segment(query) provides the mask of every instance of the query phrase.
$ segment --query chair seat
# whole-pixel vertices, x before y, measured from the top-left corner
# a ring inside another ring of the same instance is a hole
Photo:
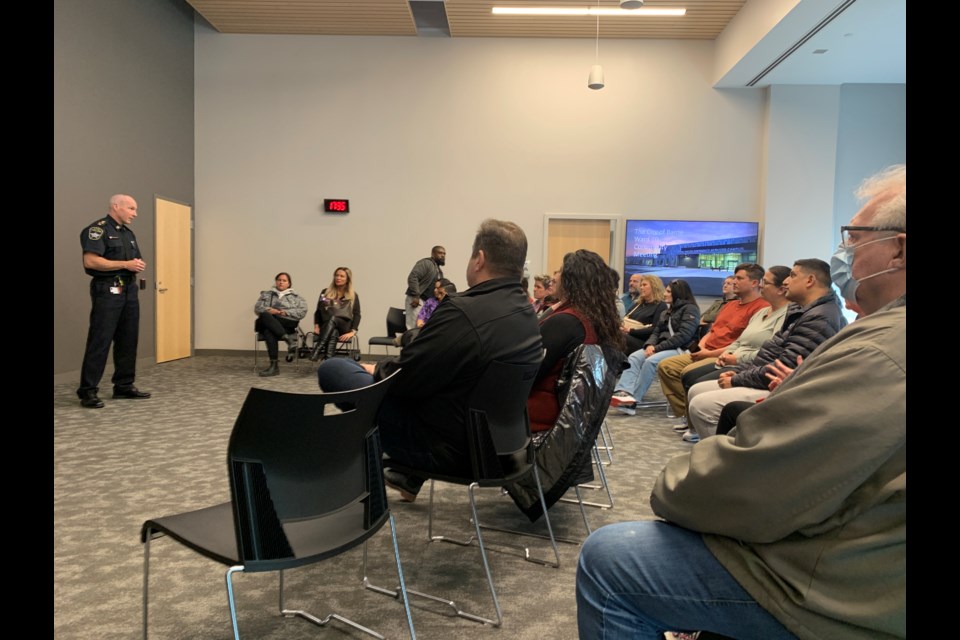
[[[240,563],[236,540],[233,510],[230,501],[218,505],[197,510],[158,518],[146,521],[141,530],[141,542],[145,542],[149,531],[162,532],[204,556],[225,565],[232,566]]]

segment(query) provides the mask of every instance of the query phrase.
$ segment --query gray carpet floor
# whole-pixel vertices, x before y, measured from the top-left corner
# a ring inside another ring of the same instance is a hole
[[[154,394],[149,400],[111,400],[108,378],[102,395],[107,407],[97,410],[81,408],[75,394],[76,383],[54,385],[54,635],[58,638],[133,638],[141,635],[143,552],[138,533],[144,520],[229,501],[225,451],[232,424],[250,386],[297,392],[318,392],[314,368],[281,363],[281,376],[260,379],[252,372],[253,356],[201,356],[144,368],[139,372],[137,386]],[[459,638],[509,638],[513,640],[571,640],[577,637],[574,582],[579,545],[562,543],[559,570],[522,561],[514,549],[494,542],[516,543],[514,535],[489,533],[491,567],[505,619],[501,630],[452,616],[450,611],[414,598],[413,618],[418,637],[424,640]],[[150,631],[153,638],[231,638],[224,583],[224,568],[163,537],[151,544]],[[672,431],[663,406],[640,409],[634,417],[611,412],[607,420],[613,441],[613,462],[605,467],[615,501],[613,509],[587,508],[593,528],[614,522],[653,518],[648,501],[653,482],[666,460],[690,447]],[[452,597],[463,609],[489,616],[493,613],[477,548],[426,542],[427,486],[416,503],[390,502],[397,524],[401,556],[408,587]],[[408,637],[401,603],[360,587],[361,552],[359,548],[331,560],[286,572],[287,606],[304,608],[323,617],[332,610],[376,629],[391,639]],[[235,579],[241,635],[248,638],[361,638],[365,635],[334,623],[322,629],[298,619],[278,616],[276,574],[245,574]],[[466,533],[471,524],[465,487],[437,483],[434,525],[444,533]],[[480,491],[481,521],[540,532],[543,523],[530,524],[508,498],[493,489]],[[369,541],[370,580],[389,587],[397,583],[387,527]],[[581,540],[586,532],[576,505],[559,503],[549,512],[557,534]],[[548,551],[547,543],[527,538],[537,555]],[[601,501],[600,491],[584,491],[586,500]],[[656,384],[645,399],[663,400]]]

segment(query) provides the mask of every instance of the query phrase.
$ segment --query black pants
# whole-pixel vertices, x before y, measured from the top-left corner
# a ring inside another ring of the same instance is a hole
[[[719,417],[717,435],[723,435],[728,433],[735,425],[740,414],[757,404],[755,402],[745,401],[735,401],[729,403],[723,408]]]
[[[255,324],[255,330],[259,333],[263,335],[266,346],[269,360],[278,360],[278,341],[288,334],[294,332],[299,323],[299,321],[272,314],[266,311],[260,313]]]
[[[94,278],[89,285],[92,304],[80,385],[76,393],[82,398],[88,392],[98,392],[111,344],[113,344],[114,373],[111,379],[115,390],[128,388],[134,385],[138,342],[139,316],[138,290],[134,281],[117,288],[113,279]],[[116,294],[110,289],[119,290]]]

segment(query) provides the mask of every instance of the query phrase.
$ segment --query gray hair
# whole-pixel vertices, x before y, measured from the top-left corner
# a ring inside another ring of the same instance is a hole
[[[891,166],[866,179],[854,193],[861,202],[868,201],[881,196],[888,196],[877,205],[872,221],[874,226],[892,229],[906,229],[906,164],[900,164]]]

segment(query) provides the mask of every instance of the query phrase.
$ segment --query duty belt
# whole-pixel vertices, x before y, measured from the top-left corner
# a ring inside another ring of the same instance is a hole
[[[96,276],[92,279],[96,281],[109,282],[115,285],[122,286],[131,285],[134,281],[134,276],[128,275],[107,275],[105,276]]]

